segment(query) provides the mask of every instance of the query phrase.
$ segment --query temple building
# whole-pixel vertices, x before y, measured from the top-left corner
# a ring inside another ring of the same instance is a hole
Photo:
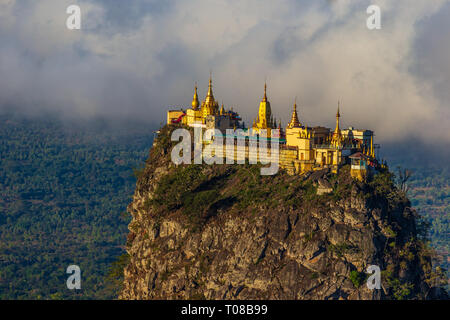
[[[286,129],[286,147],[289,148],[295,147],[297,154],[296,159],[292,160],[294,166],[290,169],[296,173],[303,173],[324,168],[330,168],[333,172],[337,172],[340,166],[352,162],[351,175],[359,180],[363,180],[370,172],[370,167],[376,164],[373,140],[373,132],[369,130],[356,130],[352,127],[341,131],[340,124],[340,106],[338,105],[336,116],[336,125],[334,130],[320,126],[309,127],[300,123],[297,113],[297,106],[295,102],[291,119]]]
[[[220,110],[218,101],[214,98],[212,86],[212,80],[210,76],[207,93],[205,98],[200,105],[198,97],[197,84],[195,87],[191,107],[184,110],[183,108],[170,110],[167,113],[167,124],[174,124],[181,123],[190,126],[198,126],[204,128],[217,128],[223,130],[230,128],[239,128],[240,126],[239,120],[241,120],[238,113],[234,112],[232,108],[227,111],[222,103]]]
[[[303,174],[307,172],[327,168],[336,173],[342,165],[347,164],[351,165],[351,176],[362,181],[370,174],[372,168],[379,164],[375,156],[373,139],[374,135],[373,131],[353,128],[341,129],[340,115],[340,104],[338,103],[336,115],[336,124],[334,129],[327,128],[322,126],[308,126],[298,113],[296,100],[294,103],[291,118],[284,131],[282,130],[281,121],[277,127],[276,120],[273,116],[271,105],[267,97],[267,84],[264,85],[264,94],[259,106],[257,115],[252,125],[248,130],[242,123],[238,113],[233,111],[233,108],[226,110],[223,104],[219,107],[219,103],[214,97],[212,87],[212,80],[210,76],[206,97],[200,105],[198,97],[197,86],[195,86],[191,107],[185,110],[182,108],[169,110],[167,114],[167,124],[182,124],[190,126],[197,126],[207,129],[220,129],[224,135],[226,129],[242,129],[246,134],[247,139],[251,137],[263,137],[267,139],[277,139],[280,147],[279,158],[280,167],[285,169],[289,174]]]

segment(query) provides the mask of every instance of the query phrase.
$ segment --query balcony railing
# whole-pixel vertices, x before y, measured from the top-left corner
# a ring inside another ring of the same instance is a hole
[[[339,147],[334,146],[329,144],[314,144],[313,143],[312,148],[319,149],[332,149],[336,150],[349,149],[358,149],[358,146],[356,145],[346,145]]]

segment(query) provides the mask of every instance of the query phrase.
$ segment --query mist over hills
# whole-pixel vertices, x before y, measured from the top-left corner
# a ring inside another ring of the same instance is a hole
[[[165,116],[166,106],[190,105],[194,84],[198,83],[200,98],[206,94],[209,73],[212,69],[216,99],[239,112],[247,122],[252,121],[263,92],[264,80],[268,82],[268,94],[275,116],[285,124],[289,119],[295,97],[299,106],[300,120],[316,124],[333,125],[337,101],[341,100],[343,124],[374,130],[380,140],[407,139],[417,134],[427,143],[434,141],[450,141],[448,95],[450,47],[448,41],[450,2],[446,0],[427,2],[420,0],[385,1],[379,4],[382,14],[382,28],[376,31],[368,30],[366,25],[368,1],[289,0],[278,3],[267,0],[213,2],[206,0],[145,1],[135,0],[123,5],[121,1],[86,0],[82,2],[83,24],[79,32],[65,28],[66,9],[72,0],[10,1],[0,3],[0,74],[9,76],[0,78],[0,109],[19,106],[29,113],[39,113],[45,110],[84,117],[151,118],[158,124]]]
[[[412,137],[412,138],[399,141],[387,142],[381,143],[380,157],[385,158],[390,164],[395,166],[400,165],[405,168],[412,166],[438,166],[442,168],[450,168],[450,165],[448,159],[450,159],[450,144],[444,141],[428,142]]]

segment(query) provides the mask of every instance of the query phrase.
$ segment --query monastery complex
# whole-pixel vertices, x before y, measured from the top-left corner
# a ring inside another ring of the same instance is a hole
[[[200,127],[205,129],[219,129],[224,135],[227,129],[239,129],[245,133],[245,140],[263,137],[269,141],[273,139],[278,139],[279,145],[279,161],[280,167],[286,170],[290,174],[303,174],[307,172],[329,168],[336,173],[343,164],[351,164],[351,176],[359,180],[365,180],[367,176],[378,163],[375,154],[374,135],[373,131],[364,129],[356,129],[352,127],[345,129],[340,127],[340,109],[338,104],[336,116],[336,124],[334,129],[319,126],[311,127],[301,122],[298,116],[296,103],[294,103],[291,119],[286,128],[282,128],[281,121],[277,122],[272,112],[271,106],[267,96],[267,85],[264,86],[264,94],[259,106],[259,110],[250,128],[246,128],[238,113],[232,109],[226,110],[222,103],[221,107],[213,95],[212,81],[210,77],[208,89],[205,99],[200,104],[196,85],[190,109],[181,108],[167,111],[167,125],[183,124],[192,127]],[[247,159],[252,156],[247,149],[240,150],[236,145],[236,158],[242,157]],[[262,163],[264,159],[260,159]]]

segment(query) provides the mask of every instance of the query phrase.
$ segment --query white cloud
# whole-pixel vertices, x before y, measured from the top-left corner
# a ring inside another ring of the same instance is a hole
[[[163,121],[165,107],[178,104],[189,105],[194,81],[199,81],[200,91],[204,95],[210,68],[213,72],[215,97],[240,111],[249,120],[255,116],[266,76],[269,84],[269,97],[275,115],[286,123],[290,117],[292,103],[296,95],[301,104],[300,117],[310,125],[325,124],[333,126],[337,99],[342,100],[342,120],[344,124],[374,129],[378,139],[386,141],[401,139],[413,133],[425,140],[442,139],[450,143],[448,105],[440,97],[442,82],[450,77],[441,71],[450,68],[450,61],[441,58],[443,68],[422,64],[423,60],[443,55],[431,49],[418,55],[424,21],[433,20],[450,2],[443,0],[427,2],[419,0],[375,1],[382,9],[382,30],[370,31],[366,28],[366,8],[373,1],[265,1],[255,0],[243,1],[207,0],[147,2],[137,1],[130,3],[126,10],[116,9],[107,1],[81,1],[83,32],[65,30],[65,8],[71,1],[16,2],[0,0],[0,27],[0,74],[10,74],[9,79],[0,78],[0,103],[58,108],[70,113],[149,116],[156,122]],[[436,36],[448,44],[446,30],[435,30]]]

